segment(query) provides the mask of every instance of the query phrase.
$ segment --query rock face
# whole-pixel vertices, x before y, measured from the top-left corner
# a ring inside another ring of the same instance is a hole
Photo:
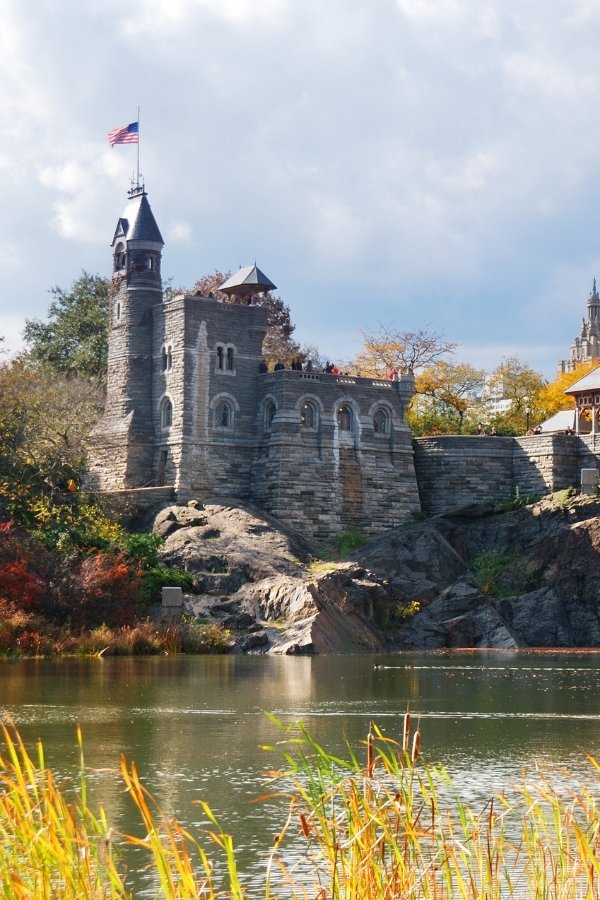
[[[317,561],[317,548],[296,532],[261,511],[234,501],[165,507],[155,518],[154,531],[166,539],[162,551],[164,563],[186,569],[194,575],[194,592],[186,597],[188,611],[222,623],[236,634],[236,648],[242,652],[296,654],[376,652],[398,649],[437,649],[453,647],[600,647],[600,502],[596,499],[567,499],[563,493],[535,505],[505,513],[483,506],[399,527],[368,543],[348,561],[328,563]]]

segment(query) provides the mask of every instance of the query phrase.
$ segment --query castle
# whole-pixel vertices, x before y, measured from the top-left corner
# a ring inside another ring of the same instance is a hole
[[[86,490],[125,493],[140,505],[214,498],[250,501],[316,540],[326,540],[343,530],[356,529],[370,536],[405,522],[422,511],[430,515],[472,505],[546,493],[579,484],[581,468],[598,468],[600,436],[555,434],[507,438],[472,435],[412,439],[404,416],[415,389],[411,372],[392,381],[299,370],[264,371],[262,349],[268,317],[258,295],[274,285],[254,266],[241,271],[222,287],[248,296],[245,305],[225,304],[210,296],[164,294],[161,279],[161,259],[164,243],[143,186],[137,185],[129,192],[127,207],[118,221],[112,243],[108,375],[105,413],[90,437]],[[600,300],[594,284],[586,336],[592,353],[600,324]]]
[[[410,373],[389,381],[296,370],[263,371],[262,346],[268,317],[256,294],[273,286],[255,267],[242,270],[223,288],[248,292],[248,301],[241,305],[225,304],[210,296],[191,295],[165,296],[161,286],[161,259],[163,241],[143,186],[134,187],[113,236],[107,396],[104,415],[91,437],[86,488],[103,491],[169,486],[181,502],[194,497],[232,497],[254,501],[267,511],[320,539],[356,527],[369,535],[395,525],[420,509],[411,439],[404,412],[414,393],[414,378]]]

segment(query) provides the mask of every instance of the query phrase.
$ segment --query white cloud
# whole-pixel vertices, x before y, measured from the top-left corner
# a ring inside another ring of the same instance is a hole
[[[423,20],[430,21],[436,19],[446,19],[459,17],[460,11],[458,0],[396,0],[398,6],[403,15],[410,19]]]
[[[10,267],[18,265],[23,259],[21,247],[15,243],[7,243],[0,245],[0,267]]]
[[[36,5],[36,13],[14,0],[0,0],[0,122],[4,138],[0,158],[0,242],[5,292],[29,315],[44,315],[49,284],[70,282],[82,268],[103,272],[111,265],[107,247],[136,163],[135,147],[107,148],[106,131],[134,118],[137,102],[142,107],[142,167],[157,220],[166,240],[164,269],[179,283],[191,283],[201,273],[257,257],[299,304],[298,319],[320,318],[324,334],[344,323],[345,335],[396,312],[416,324],[422,316],[452,330],[452,339],[488,346],[491,331],[500,346],[510,345],[518,326],[521,344],[541,348],[568,343],[581,315],[579,300],[560,320],[561,299],[552,299],[554,314],[544,318],[542,288],[584,278],[586,291],[599,250],[594,199],[600,186],[597,157],[600,124],[590,111],[599,106],[600,84],[596,71],[600,0],[576,0],[555,6],[536,0],[402,0],[372,4],[349,0],[142,0],[133,7],[111,0]]]
[[[0,350],[2,354],[6,353],[11,354],[18,352],[24,348],[22,333],[24,325],[24,319],[20,315],[2,312],[0,312],[0,337],[4,337],[5,340],[0,344]]]
[[[121,32],[126,38],[136,41],[142,36],[152,35],[162,39],[167,34],[182,33],[195,24],[199,24],[208,15],[211,19],[222,20],[234,26],[243,26],[258,22],[262,25],[271,24],[282,15],[287,4],[285,0],[262,0],[258,3],[254,0],[139,0],[131,9],[123,8],[121,4],[115,6],[114,13],[121,18],[120,24]]]
[[[191,242],[192,234],[192,227],[189,222],[181,220],[172,220],[167,226],[165,230],[165,238],[168,242],[188,244]]]
[[[520,53],[508,57],[505,63],[505,69],[512,85],[517,91],[537,93],[580,104],[587,102],[586,98],[598,91],[598,78],[585,71],[577,72],[572,65],[564,65],[557,58],[533,56],[528,53]]]

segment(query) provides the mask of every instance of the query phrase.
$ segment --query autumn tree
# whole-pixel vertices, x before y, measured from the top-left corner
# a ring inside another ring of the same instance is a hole
[[[426,434],[434,431],[441,432],[462,433],[468,411],[476,406],[485,381],[485,371],[475,368],[467,363],[456,363],[445,360],[439,360],[419,374],[416,379],[417,398],[410,411],[409,419],[416,433]]]
[[[103,399],[103,392],[99,384],[77,375],[65,376],[46,366],[32,365],[28,355],[23,355],[14,360],[0,364],[0,473],[9,479],[31,484],[51,491],[64,486],[69,479],[78,479],[81,475],[85,457],[85,444],[88,434],[100,415]]]
[[[390,372],[396,371],[413,372],[430,366],[438,360],[454,352],[457,345],[445,340],[442,334],[430,330],[426,327],[415,330],[398,331],[388,327],[380,326],[376,332],[362,331],[363,346],[358,356],[350,365],[350,370],[355,374],[366,377],[387,378]]]
[[[559,373],[553,381],[545,385],[540,392],[537,399],[540,412],[545,420],[556,413],[562,410],[574,410],[575,406],[573,397],[567,395],[563,392],[576,382],[598,367],[598,360],[579,364],[573,371]]]
[[[108,340],[109,279],[83,271],[67,291],[57,286],[50,290],[53,299],[50,304],[47,321],[36,318],[26,320],[24,335],[32,361],[41,363],[59,374],[98,378],[105,378],[107,364]]]
[[[534,424],[542,418],[539,397],[546,383],[542,375],[514,356],[506,358],[491,374],[486,383],[486,388],[489,395],[495,399],[508,401],[507,412],[497,413],[492,417],[492,423],[500,430],[511,433],[521,433],[525,431],[527,424]]]
[[[263,354],[265,359],[269,364],[280,360],[288,365],[295,357],[302,356],[302,352],[299,346],[292,338],[295,327],[291,320],[290,308],[281,297],[268,292],[254,296],[253,303],[266,308],[268,313],[267,326],[267,331],[263,345]],[[190,290],[183,291],[187,293],[199,293],[204,296],[212,296],[227,304],[245,304],[245,299],[234,295],[229,295],[220,291],[220,286],[231,276],[231,272],[223,273],[217,270],[213,273],[205,275],[198,279]]]

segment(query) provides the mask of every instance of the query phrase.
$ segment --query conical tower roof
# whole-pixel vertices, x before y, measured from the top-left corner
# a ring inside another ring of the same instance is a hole
[[[118,240],[150,242],[165,245],[144,190],[131,192],[128,203],[122,216],[118,222],[113,239],[112,246]]]

